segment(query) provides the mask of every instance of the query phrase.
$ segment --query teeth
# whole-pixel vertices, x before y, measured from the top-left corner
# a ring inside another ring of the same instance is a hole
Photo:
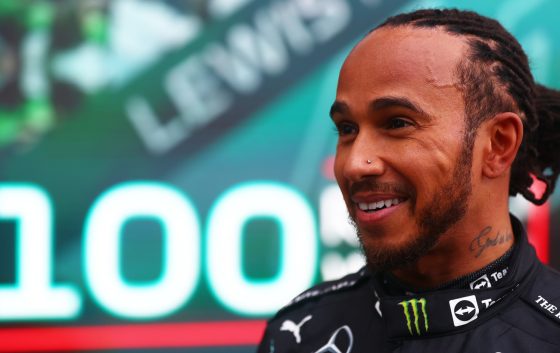
[[[370,203],[362,203],[364,202],[358,203],[358,205],[359,209],[363,211],[368,211],[379,209],[385,207],[389,207],[397,205],[401,202],[398,198],[394,198],[394,199],[381,200],[381,201]]]

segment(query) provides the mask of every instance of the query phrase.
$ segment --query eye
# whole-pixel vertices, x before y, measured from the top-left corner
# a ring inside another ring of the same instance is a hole
[[[339,136],[344,136],[354,134],[357,132],[357,127],[353,124],[346,122],[340,122],[342,123],[337,123],[335,127],[335,130]]]
[[[413,126],[413,124],[410,120],[400,117],[396,117],[390,119],[387,124],[387,128],[390,129],[398,129],[405,128],[411,126]]]

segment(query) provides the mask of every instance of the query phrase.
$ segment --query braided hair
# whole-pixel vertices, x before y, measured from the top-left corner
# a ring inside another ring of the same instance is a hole
[[[395,27],[407,25],[420,28],[432,28],[441,27],[449,33],[465,37],[469,49],[467,55],[457,66],[456,73],[461,85],[465,104],[466,129],[465,142],[468,148],[472,150],[477,129],[480,124],[501,112],[513,111],[519,114],[523,121],[524,137],[511,169],[509,193],[512,197],[519,193],[532,203],[539,205],[543,204],[553,192],[560,169],[560,159],[558,151],[560,147],[560,92],[536,83],[531,73],[527,57],[518,41],[498,22],[473,12],[454,9],[427,9],[397,15],[389,18],[373,30],[384,27]],[[547,188],[539,199],[530,189],[533,182],[533,177],[545,183]]]

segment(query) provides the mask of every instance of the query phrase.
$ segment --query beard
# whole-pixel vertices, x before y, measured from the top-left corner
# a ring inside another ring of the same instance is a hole
[[[368,269],[373,273],[398,269],[415,262],[433,248],[439,240],[450,228],[464,217],[472,190],[471,179],[472,157],[472,149],[465,143],[461,151],[459,158],[455,164],[451,179],[436,192],[426,206],[417,210],[417,234],[410,234],[406,243],[397,247],[367,246],[362,233],[353,217],[349,219],[356,229],[362,250],[365,256]]]

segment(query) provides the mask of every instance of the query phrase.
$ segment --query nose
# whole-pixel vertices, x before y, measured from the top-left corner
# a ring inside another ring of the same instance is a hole
[[[382,175],[385,171],[385,164],[382,158],[380,158],[380,147],[373,137],[363,134],[359,134],[352,144],[344,149],[337,151],[337,158],[338,162],[342,163],[342,174],[345,179],[355,182],[371,177]]]

